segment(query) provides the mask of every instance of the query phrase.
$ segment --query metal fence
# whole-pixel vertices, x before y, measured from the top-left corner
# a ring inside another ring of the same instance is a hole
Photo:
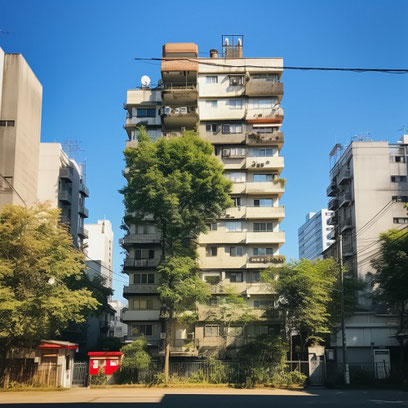
[[[392,374],[390,362],[361,362],[359,363],[349,363],[350,382],[353,384],[368,384],[389,379]],[[327,362],[327,383],[339,384],[344,382],[344,363]]]

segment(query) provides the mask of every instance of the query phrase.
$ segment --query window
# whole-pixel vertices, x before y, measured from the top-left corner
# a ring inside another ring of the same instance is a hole
[[[274,253],[273,248],[253,248],[253,254],[254,256],[258,256],[273,255]]]
[[[258,98],[250,99],[250,107],[254,109],[269,109],[273,107],[277,102],[277,99],[275,98],[262,99]]]
[[[260,272],[254,272],[252,276],[252,281],[254,282],[258,282],[262,279],[261,278]]]
[[[206,124],[206,130],[207,132],[211,132],[215,133],[218,132],[218,125],[216,124]]]
[[[272,148],[260,148],[256,149],[253,149],[252,154],[253,152],[253,156],[258,157],[271,157],[275,154],[274,153]]]
[[[391,176],[391,182],[406,182],[406,176]]]
[[[154,250],[152,249],[136,249],[135,252],[135,259],[153,259],[154,257]]]
[[[273,223],[255,223],[253,224],[254,230],[254,232],[263,232],[267,231],[269,232],[273,231]]]
[[[401,163],[405,163],[405,157],[403,156],[392,156],[392,161],[394,162]]]
[[[155,117],[156,115],[156,109],[154,108],[137,108],[137,117]]]
[[[229,179],[234,182],[245,182],[246,178],[246,174],[243,172],[228,172],[230,173],[225,173],[225,177]]]
[[[210,246],[206,247],[206,256],[210,256],[213,257],[217,256],[217,247],[215,246]]]
[[[242,133],[242,125],[240,124],[226,124],[222,125],[222,133],[225,134],[235,134]]]
[[[217,223],[211,223],[210,226],[209,230],[210,229],[212,231],[216,231],[217,229]]]
[[[408,224],[408,218],[402,217],[397,217],[393,218],[394,225],[395,224]]]
[[[136,225],[135,228],[136,234],[148,234],[155,233],[156,231],[156,229],[154,225],[144,224],[138,224],[140,225]]]
[[[232,199],[234,203],[234,207],[239,207],[243,204],[242,203],[241,197],[236,197],[232,198]]]
[[[278,82],[278,75],[276,74],[253,74],[252,77],[252,79],[259,80],[263,80],[270,81],[274,83]]]
[[[264,325],[252,325],[248,327],[248,335],[251,336],[258,336],[268,334],[268,326]]]
[[[205,325],[204,330],[204,336],[207,337],[218,337],[219,335],[219,326],[217,325]]]
[[[138,273],[134,275],[134,283],[137,284],[154,284],[154,274],[152,273]]]
[[[153,308],[153,300],[151,299],[133,299],[133,309],[136,310],[140,310],[138,309],[145,310],[152,310]]]
[[[254,206],[257,207],[272,207],[273,205],[273,200],[271,199],[254,199]]]
[[[254,308],[261,308],[265,309],[266,308],[270,308],[274,306],[274,304],[273,300],[254,300]]]
[[[272,174],[254,174],[253,177],[253,181],[256,182],[268,182],[273,181],[274,177],[274,175]]]
[[[244,76],[236,76],[230,75],[229,78],[229,85],[232,86],[240,86],[244,85]]]
[[[226,231],[231,232],[238,232],[242,231],[242,222],[240,221],[226,221],[225,223],[225,227]]]
[[[140,335],[151,336],[152,334],[152,325],[150,324],[141,324],[143,325],[136,324],[138,325],[133,325],[132,334],[135,336]]]
[[[228,103],[229,109],[242,109],[243,105],[243,101],[239,99],[229,99],[227,105]]]
[[[212,109],[217,108],[217,101],[215,100],[207,100],[206,102],[207,108],[208,108]]]
[[[243,328],[240,326],[235,326],[231,327],[228,327],[227,330],[227,335],[231,337],[237,337],[242,335],[243,333]]]
[[[239,246],[235,247],[230,247],[230,256],[243,256],[243,248],[242,246]]]
[[[206,76],[206,83],[209,84],[213,84],[218,83],[218,77],[216,76]]]
[[[238,147],[240,148],[233,148],[223,149],[222,152],[222,156],[225,157],[238,157],[244,157],[246,153],[246,152],[245,148],[244,148]]]
[[[13,120],[0,120],[0,127],[14,127],[15,125],[15,121]]]
[[[229,279],[231,283],[241,282],[243,281],[242,276],[242,272],[228,272],[226,275],[227,279]]]
[[[408,202],[408,196],[392,196],[392,201],[395,202]]]

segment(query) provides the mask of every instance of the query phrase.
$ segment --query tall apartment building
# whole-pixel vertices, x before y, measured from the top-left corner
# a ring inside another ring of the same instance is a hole
[[[81,167],[64,152],[60,143],[40,143],[39,155],[38,188],[37,194],[38,200],[42,202],[49,201],[54,208],[61,208],[61,222],[69,224],[70,232],[73,237],[74,245],[80,248],[83,248],[84,239],[88,237],[86,229],[84,227],[84,221],[88,216],[88,210],[85,206],[85,200],[89,195],[89,191],[85,184],[85,176]]]
[[[100,269],[101,276],[104,276],[106,280],[106,286],[112,288],[113,270],[113,235],[112,225],[109,220],[98,220],[97,223],[90,223],[85,225],[88,236],[84,243],[87,252],[88,262],[93,263],[89,268]]]
[[[26,205],[33,205],[37,199],[37,187],[42,104],[42,86],[26,61],[21,54],[5,54],[0,47],[0,208],[5,204]]]
[[[213,306],[200,306],[200,321],[193,326],[178,325],[171,340],[171,356],[195,356],[204,352],[242,344],[248,336],[270,332],[279,328],[280,323],[275,314],[266,312],[274,303],[275,299],[268,286],[260,282],[260,272],[263,268],[279,264],[285,259],[278,252],[285,240],[285,233],[278,228],[286,212],[279,202],[285,187],[280,175],[284,167],[284,160],[280,153],[284,140],[282,130],[283,110],[280,105],[283,94],[283,86],[280,80],[283,70],[283,58],[243,58],[243,36],[223,37],[223,57],[219,59],[217,50],[210,50],[211,58],[198,58],[198,46],[193,43],[168,43],[163,46],[163,60],[161,66],[162,83],[159,88],[128,90],[125,107],[128,113],[125,127],[129,135],[128,147],[136,145],[137,125],[143,123],[152,137],[178,137],[185,130],[197,129],[201,137],[214,145],[214,153],[224,165],[226,177],[233,181],[231,196],[235,205],[211,226],[208,233],[200,236],[198,251],[202,279],[212,283]],[[154,270],[160,261],[160,233],[153,224],[144,223],[143,225],[129,225],[130,233],[121,241],[128,254],[124,262],[124,270],[129,276],[129,286],[124,287],[124,295],[129,301],[129,310],[124,313],[123,320],[129,324],[128,339],[143,333],[151,345],[159,346],[161,333],[160,304],[156,289],[159,278]],[[249,306],[259,318],[243,330],[239,327],[222,337],[223,327],[216,322],[217,299],[225,294],[226,287],[231,287],[245,298]]]
[[[326,191],[330,199],[328,208],[335,213],[329,222],[334,226],[337,236],[341,233],[344,265],[358,278],[366,280],[368,274],[374,272],[370,262],[379,252],[379,234],[392,228],[405,229],[408,222],[407,209],[403,207],[408,200],[407,163],[408,134],[396,143],[365,141],[354,141],[342,152],[330,171],[330,184]],[[394,337],[398,326],[397,319],[392,316],[383,314],[385,310],[378,310],[362,294],[359,298],[360,311],[346,321],[347,344],[351,361],[373,361],[373,348],[391,348],[399,346]],[[338,250],[336,242],[325,251],[325,256],[338,256]],[[339,335],[331,343],[336,347],[341,347],[341,340]],[[337,155],[342,146],[336,145],[331,154],[332,158]]]
[[[321,209],[318,213],[310,212],[306,215],[306,221],[298,230],[299,259],[303,258],[313,260],[319,258],[323,258],[322,254],[328,247],[334,243],[334,226],[328,224],[328,221],[335,213],[326,209]]]

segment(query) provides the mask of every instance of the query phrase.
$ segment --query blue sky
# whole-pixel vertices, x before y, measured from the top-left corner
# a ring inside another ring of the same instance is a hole
[[[283,57],[287,66],[324,66],[398,68],[408,68],[408,2],[404,0],[359,0],[213,1],[165,1],[145,2],[133,0],[0,0],[0,29],[9,33],[0,33],[0,46],[7,52],[22,52],[43,86],[42,142],[61,142],[68,138],[80,141],[87,167],[87,183],[92,194],[87,203],[91,223],[104,217],[112,221],[115,231],[114,298],[120,298],[126,275],[120,275],[123,256],[118,241],[122,234],[120,227],[123,210],[122,198],[117,191],[125,184],[121,172],[124,167],[122,151],[127,137],[122,127],[126,117],[122,105],[126,97],[126,89],[138,87],[142,74],[148,74],[156,84],[160,74],[159,65],[134,61],[133,57],[160,57],[162,44],[166,42],[191,41],[198,44],[201,55],[205,56],[211,48],[220,48],[222,34],[244,34],[244,55],[248,57]],[[328,183],[329,163],[328,153],[335,143],[348,143],[354,135],[370,132],[371,139],[396,141],[402,134],[398,129],[408,125],[408,75],[286,71],[283,77],[285,95],[282,104],[285,109],[285,145],[282,151],[286,166],[283,176],[287,179],[287,190],[281,203],[286,206],[286,218],[281,227],[286,231],[287,242],[280,251],[289,258],[297,258],[297,229],[303,223],[306,213],[327,206],[325,191]]]

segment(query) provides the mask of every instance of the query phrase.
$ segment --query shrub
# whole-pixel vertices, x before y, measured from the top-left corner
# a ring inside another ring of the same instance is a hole
[[[99,367],[98,373],[95,375],[90,376],[90,384],[93,385],[105,385],[107,382],[107,376],[104,374],[102,366],[100,369]]]

